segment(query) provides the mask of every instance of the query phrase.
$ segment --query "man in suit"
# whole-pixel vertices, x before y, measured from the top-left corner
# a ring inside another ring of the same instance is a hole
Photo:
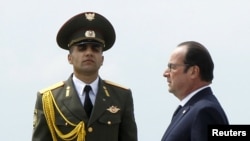
[[[213,79],[213,72],[214,66],[213,61],[207,49],[201,44],[197,42],[193,41],[185,41],[187,42],[180,43],[175,50],[171,54],[167,70],[163,74],[167,79],[169,89],[169,92],[174,94],[180,101],[180,105],[178,109],[174,114],[171,122],[164,134],[161,141],[208,141],[208,125],[225,124],[229,124],[227,117],[222,107],[217,99],[213,93],[210,85]]]
[[[73,67],[73,72],[66,81],[59,82],[47,88],[43,89],[38,92],[35,106],[32,141],[63,141],[67,140],[78,141],[137,141],[137,128],[134,115],[134,108],[132,94],[131,90],[110,81],[104,80],[99,76],[99,69],[102,65],[104,60],[103,52],[111,48],[115,41],[115,32],[113,27],[109,21],[106,18],[99,14],[94,12],[85,12],[74,16],[67,21],[60,29],[57,35],[57,43],[61,48],[69,51],[68,57],[68,61]]]

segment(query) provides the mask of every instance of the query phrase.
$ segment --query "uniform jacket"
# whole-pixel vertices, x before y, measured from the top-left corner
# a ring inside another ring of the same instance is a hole
[[[207,141],[208,138],[207,133],[207,129],[208,125],[213,124],[229,124],[227,117],[223,109],[216,98],[213,94],[211,88],[209,87],[204,89],[199,92],[188,101],[177,113],[173,118],[163,137],[161,141]]]
[[[131,90],[121,87],[117,85],[101,79],[99,81],[99,85],[98,92],[96,96],[96,100],[93,109],[91,117],[88,120],[88,118],[83,107],[75,89],[72,79],[72,76],[68,80],[64,81],[61,85],[54,87],[50,87],[56,102],[59,108],[63,114],[69,121],[77,124],[81,121],[84,121],[86,134],[85,141],[137,141],[137,128],[134,116],[134,108],[133,103],[132,94]],[[43,108],[42,102],[42,98],[43,94],[38,91],[37,98],[35,107],[34,122],[34,126],[33,130],[32,141],[52,141],[52,137],[45,118]],[[55,118],[56,118],[56,125],[62,133],[66,133],[72,130],[73,127],[67,124],[60,115],[57,111]],[[107,109],[113,106],[116,109],[114,113],[111,112]],[[58,141],[62,140],[58,138]]]

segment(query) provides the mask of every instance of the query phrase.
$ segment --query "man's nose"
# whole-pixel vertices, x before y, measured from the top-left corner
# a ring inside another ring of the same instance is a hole
[[[86,52],[91,53],[93,52],[92,46],[90,45],[89,44],[86,48]]]
[[[164,71],[163,75],[164,77],[168,77],[170,72],[170,69],[168,68]]]

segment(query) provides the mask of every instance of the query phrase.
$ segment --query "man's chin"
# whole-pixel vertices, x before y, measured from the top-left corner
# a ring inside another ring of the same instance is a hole
[[[169,87],[168,91],[171,93],[173,92],[171,88]]]

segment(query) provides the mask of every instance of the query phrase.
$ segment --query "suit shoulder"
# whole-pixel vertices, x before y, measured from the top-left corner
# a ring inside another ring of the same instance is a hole
[[[104,82],[110,85],[118,87],[124,89],[129,90],[129,88],[121,85],[117,83],[107,80],[104,80]]]
[[[43,94],[44,93],[47,91],[51,90],[64,86],[64,82],[62,81],[60,82],[58,82],[46,88],[39,90],[39,93]]]

